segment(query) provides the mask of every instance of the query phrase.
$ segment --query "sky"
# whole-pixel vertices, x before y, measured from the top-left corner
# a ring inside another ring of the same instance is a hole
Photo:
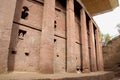
[[[117,27],[116,27],[119,23],[120,25],[120,6],[119,6],[112,11],[102,14],[95,16],[93,18],[99,27],[101,31],[103,34],[107,34],[107,33],[114,37],[118,35],[119,34],[117,30]],[[119,2],[120,5],[120,0],[118,0]]]

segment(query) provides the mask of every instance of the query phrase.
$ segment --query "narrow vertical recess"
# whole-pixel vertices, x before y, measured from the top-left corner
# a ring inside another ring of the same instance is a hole
[[[86,15],[84,9],[81,9],[80,12],[80,16],[81,30],[81,36],[82,50],[82,72],[90,72],[90,67],[89,58],[89,54],[88,43],[88,39],[87,28],[86,19]]]
[[[95,41],[94,28],[92,21],[91,19],[89,22],[89,27],[90,41],[90,59],[91,63],[90,61],[91,67],[90,65],[91,68],[92,73],[93,72],[97,71],[96,60],[96,56],[95,45]]]
[[[100,36],[100,33],[98,27],[95,31],[96,43],[96,48],[97,62],[97,67],[98,71],[103,71],[104,69],[103,60],[102,47]]]

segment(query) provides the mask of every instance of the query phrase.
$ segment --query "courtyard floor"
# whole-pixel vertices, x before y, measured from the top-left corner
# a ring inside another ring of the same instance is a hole
[[[98,72],[84,73],[77,73],[79,74],[71,73],[65,73],[53,74],[55,75],[51,74],[42,74],[34,72],[10,72],[12,73],[1,74],[0,76],[0,80],[111,80],[113,77],[113,73],[109,72]],[[112,80],[120,80],[119,78],[115,78]]]

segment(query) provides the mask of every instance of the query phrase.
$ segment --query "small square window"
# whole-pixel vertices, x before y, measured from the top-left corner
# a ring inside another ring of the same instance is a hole
[[[24,30],[19,29],[18,35],[19,39],[23,39],[25,34],[26,34],[26,31]]]
[[[26,19],[28,17],[29,13],[28,12],[29,10],[27,6],[23,6],[23,10],[21,14],[21,18],[24,19]]]

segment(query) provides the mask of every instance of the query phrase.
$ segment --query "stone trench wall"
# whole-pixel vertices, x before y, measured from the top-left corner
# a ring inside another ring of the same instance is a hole
[[[105,70],[108,70],[113,71],[117,74],[115,75],[119,75],[120,77],[120,36],[118,36],[116,37],[110,41],[108,42],[107,46],[103,46],[104,62]]]

